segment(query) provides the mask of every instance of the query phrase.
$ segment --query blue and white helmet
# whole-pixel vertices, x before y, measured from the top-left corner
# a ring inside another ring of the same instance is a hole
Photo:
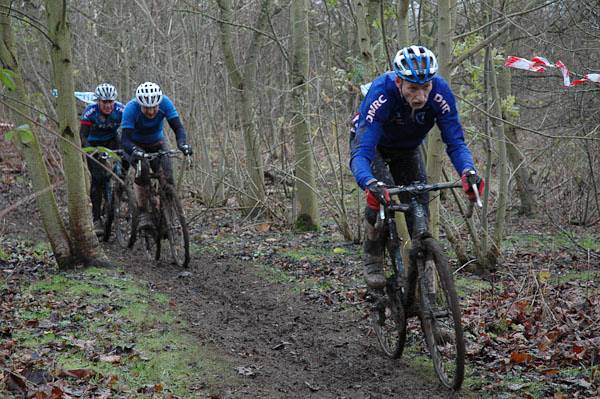
[[[108,83],[102,83],[97,86],[95,90],[95,96],[97,100],[112,100],[112,101],[116,100],[117,96],[117,92],[116,88],[112,85]]]
[[[160,104],[163,98],[163,94],[158,84],[150,82],[146,82],[141,84],[137,87],[135,95],[137,101],[141,106],[148,107],[152,107],[156,106]]]
[[[402,49],[397,53],[393,61],[394,70],[398,77],[404,80],[422,85],[433,79],[437,72],[438,68],[437,60],[433,52],[423,46],[419,46],[413,45]]]

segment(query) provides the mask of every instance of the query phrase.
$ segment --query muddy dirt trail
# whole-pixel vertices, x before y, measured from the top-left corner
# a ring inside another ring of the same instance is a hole
[[[214,398],[444,398],[454,396],[429,375],[425,377],[423,367],[431,368],[431,363],[411,367],[408,359],[392,360],[384,356],[360,308],[339,312],[318,303],[312,303],[290,284],[270,282],[261,271],[260,265],[234,256],[193,255],[189,269],[184,270],[167,263],[149,262],[141,253],[125,250],[112,243],[104,245],[106,254],[130,273],[172,298],[181,314],[193,328],[192,332],[201,344],[206,344],[234,368],[241,367],[240,371],[250,374],[231,384],[224,380]],[[9,216],[2,229],[5,235],[45,240],[43,231],[30,215],[38,213],[30,201]],[[0,190],[2,203],[9,205],[27,193],[29,189],[19,190]]]
[[[452,396],[434,381],[424,382],[421,370],[411,370],[406,361],[386,359],[379,349],[375,336],[369,333],[367,320],[362,319],[359,311],[333,312],[316,304],[307,303],[301,295],[285,284],[273,284],[260,277],[256,265],[238,259],[194,257],[189,268],[191,275],[180,277],[182,270],[163,263],[149,267],[145,258],[126,253],[120,261],[126,263],[128,271],[146,280],[157,289],[171,296],[190,323],[199,339],[215,346],[232,365],[243,367],[254,375],[245,377],[245,385],[233,387],[222,393],[223,397],[242,398],[432,398]]]

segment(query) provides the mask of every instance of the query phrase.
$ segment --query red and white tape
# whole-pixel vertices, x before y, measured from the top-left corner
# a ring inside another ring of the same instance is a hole
[[[600,74],[595,73],[587,74],[582,78],[571,82],[570,79],[570,73],[567,67],[558,59],[555,64],[550,63],[546,58],[538,56],[534,57],[530,60],[514,56],[508,56],[503,66],[513,68],[527,70],[535,72],[545,72],[546,67],[557,68],[560,70],[563,76],[563,85],[566,87],[576,86],[584,83],[588,81],[600,83]]]

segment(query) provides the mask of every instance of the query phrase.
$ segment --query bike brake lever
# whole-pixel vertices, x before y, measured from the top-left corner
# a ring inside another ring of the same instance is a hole
[[[384,205],[380,204],[378,216],[374,227],[377,229],[378,229],[382,226],[383,222],[385,219],[385,209]]]
[[[483,206],[479,193],[479,191],[477,186],[474,182],[472,185],[472,189],[475,194],[477,206],[480,208],[484,207]]]

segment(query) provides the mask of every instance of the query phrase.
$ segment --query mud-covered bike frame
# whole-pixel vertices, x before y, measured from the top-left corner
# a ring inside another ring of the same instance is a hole
[[[115,226],[117,240],[121,246],[126,247],[130,236],[129,228],[131,217],[130,212],[133,198],[130,185],[125,182],[126,178],[122,157],[124,152],[119,149],[112,150],[104,147],[95,147],[91,146],[84,149],[88,156],[101,167],[102,179],[101,211],[103,224],[103,241],[108,242],[112,233],[113,225]]]
[[[140,235],[142,247],[149,259],[159,260],[161,253],[161,239],[168,239],[172,259],[178,266],[187,267],[190,261],[189,238],[188,228],[181,203],[174,186],[167,179],[161,165],[158,172],[153,172],[150,163],[157,158],[166,157],[177,157],[180,151],[172,150],[163,150],[153,153],[144,153],[144,159],[136,161],[136,178],[142,174],[142,162],[148,163],[150,182],[148,186],[148,209],[152,222],[152,228],[139,228],[139,215],[136,213],[132,221],[132,232],[128,247],[132,248]],[[188,164],[192,160],[187,156]]]
[[[385,239],[385,262],[388,275],[385,288],[381,291],[374,291],[375,305],[373,309],[373,327],[383,351],[390,357],[397,358],[402,356],[407,334],[407,318],[415,315],[419,316],[427,347],[433,362],[435,371],[443,385],[454,390],[460,389],[464,378],[464,366],[465,346],[461,321],[461,314],[452,274],[449,269],[447,259],[438,243],[428,231],[427,204],[420,203],[416,198],[421,194],[445,189],[462,187],[462,182],[429,184],[416,182],[409,185],[387,187],[390,197],[405,193],[409,195],[408,203],[398,203],[393,201],[387,206],[381,205],[375,227]],[[413,219],[412,245],[408,273],[405,273],[400,243],[394,216],[396,212],[402,212]],[[476,185],[469,183],[476,193],[477,203],[481,204]]]

